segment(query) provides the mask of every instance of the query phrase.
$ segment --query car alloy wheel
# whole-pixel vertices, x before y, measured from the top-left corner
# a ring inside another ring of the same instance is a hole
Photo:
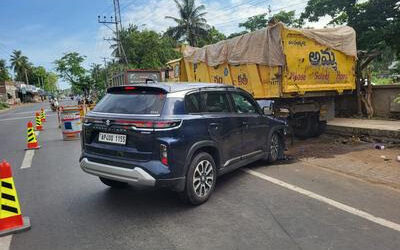
[[[277,133],[274,133],[271,138],[270,149],[270,157],[271,161],[275,161],[279,158],[280,148],[280,142],[279,137]]]
[[[198,197],[202,197],[207,196],[211,189],[212,189],[214,180],[214,173],[213,169],[212,164],[210,161],[206,160],[201,160],[197,165],[194,171],[193,178],[193,188],[195,192]]]

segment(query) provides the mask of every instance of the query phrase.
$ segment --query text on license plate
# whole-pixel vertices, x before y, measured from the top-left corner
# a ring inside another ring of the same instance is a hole
[[[107,133],[99,133],[99,141],[101,142],[105,142],[119,144],[125,145],[126,143],[126,135],[115,134]]]

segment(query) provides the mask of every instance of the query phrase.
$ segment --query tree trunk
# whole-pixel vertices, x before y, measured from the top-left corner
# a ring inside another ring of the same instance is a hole
[[[28,86],[29,84],[27,72],[27,69],[25,67],[24,71],[25,75],[25,81]]]
[[[368,119],[371,119],[373,117],[374,113],[374,108],[372,104],[372,85],[370,79],[370,75],[368,75],[367,82],[368,80],[368,84],[367,87],[364,87],[364,91],[361,94],[361,100],[363,103],[366,110],[367,115]]]

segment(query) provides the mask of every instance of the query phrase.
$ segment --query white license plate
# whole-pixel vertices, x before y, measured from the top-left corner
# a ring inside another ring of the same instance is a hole
[[[125,145],[126,143],[126,135],[115,134],[107,133],[99,133],[99,141],[101,142],[105,142],[118,144]]]

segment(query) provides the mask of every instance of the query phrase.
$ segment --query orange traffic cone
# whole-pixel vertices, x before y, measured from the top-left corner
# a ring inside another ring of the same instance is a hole
[[[36,112],[36,118],[35,116],[36,122],[36,130],[39,131],[43,131],[42,123],[41,121],[41,117],[39,113],[40,112]]]
[[[45,112],[43,108],[41,108],[41,114],[40,112],[41,117],[41,121],[44,122],[46,122],[46,117]]]
[[[38,143],[35,132],[33,126],[32,122],[30,120],[27,125],[27,146],[26,150],[38,149],[41,147],[38,144]]]
[[[5,161],[0,163],[0,194],[1,192],[0,201],[0,236],[4,236],[10,234],[28,230],[31,228],[30,221],[29,217],[24,217],[22,216],[18,198],[13,179],[12,174],[11,167],[9,163]]]

